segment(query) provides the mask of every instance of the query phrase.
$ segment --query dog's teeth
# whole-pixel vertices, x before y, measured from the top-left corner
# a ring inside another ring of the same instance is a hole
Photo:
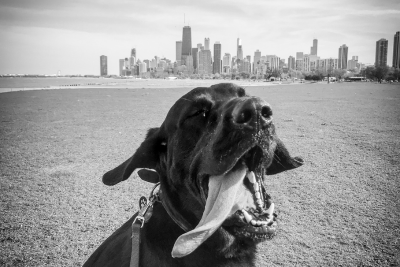
[[[248,180],[249,178],[250,183],[254,184],[255,182],[256,184],[256,178],[254,172],[252,171],[253,172],[249,172],[247,176]]]
[[[262,201],[260,198],[258,199],[256,199],[256,203],[257,205],[262,207],[263,202]]]
[[[261,196],[260,192],[256,192],[255,194],[255,198],[258,200],[259,198],[261,201]]]
[[[251,222],[252,219],[253,221],[253,218],[246,210],[242,209],[242,212],[244,216],[247,223]]]
[[[256,220],[252,219],[254,220],[251,220],[250,224],[251,222],[251,225],[256,226]]]
[[[270,206],[266,211],[266,213],[268,213],[270,218],[273,218],[274,207],[274,203],[271,203]]]
[[[262,221],[256,221],[256,225],[259,226],[263,225],[262,224]]]
[[[259,188],[260,188],[258,183],[254,183],[253,186],[255,192],[259,192]]]

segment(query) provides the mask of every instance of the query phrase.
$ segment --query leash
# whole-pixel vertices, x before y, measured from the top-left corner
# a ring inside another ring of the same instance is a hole
[[[164,192],[161,188],[159,181],[153,188],[147,201],[146,197],[142,196],[139,201],[139,205],[140,209],[137,215],[132,224],[132,233],[131,237],[132,241],[130,267],[139,267],[140,261],[140,252],[141,234],[141,230],[145,224],[149,221],[153,213],[153,205],[157,202],[161,202],[165,210],[170,217],[184,232],[188,232],[193,228],[182,215],[177,212],[174,212],[174,210],[167,201],[162,201],[163,198],[170,198],[167,192]],[[157,187],[159,190],[155,191]]]
[[[155,189],[161,184],[157,183],[153,188],[150,194],[148,202],[146,197],[141,197],[139,201],[139,205],[140,209],[137,215],[132,224],[132,236],[131,234],[132,243],[131,254],[130,267],[139,267],[140,261],[140,254],[141,232],[142,227],[143,228],[144,224],[148,222],[152,215],[153,211],[153,206],[155,202],[161,202],[160,199],[159,191],[154,193]]]

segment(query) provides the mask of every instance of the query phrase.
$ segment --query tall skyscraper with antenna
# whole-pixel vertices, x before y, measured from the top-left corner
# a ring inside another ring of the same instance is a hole
[[[182,57],[181,55],[182,64],[185,64],[186,66],[186,58],[191,55],[192,51],[191,36],[191,30],[190,26],[185,26],[183,27],[182,44]]]
[[[236,54],[237,59],[241,59],[242,60],[243,58],[243,54],[241,40],[240,38],[237,38],[237,56]],[[240,52],[241,54],[239,57]]]

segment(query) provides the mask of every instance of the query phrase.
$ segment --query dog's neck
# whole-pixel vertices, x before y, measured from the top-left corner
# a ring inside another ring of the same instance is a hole
[[[218,231],[192,253],[186,257],[180,258],[171,258],[171,252],[174,244],[178,237],[184,233],[184,232],[170,217],[161,203],[155,203],[152,217],[143,229],[142,243],[141,248],[141,261],[146,262],[146,266],[231,266],[231,264],[240,262],[242,266],[254,266],[255,253],[256,249],[254,244],[247,244],[243,241],[231,240],[225,235],[223,230]]]

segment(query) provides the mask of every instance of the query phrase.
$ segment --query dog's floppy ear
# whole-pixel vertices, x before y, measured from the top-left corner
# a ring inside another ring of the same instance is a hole
[[[157,150],[159,147],[159,128],[153,128],[149,130],[145,140],[142,143],[136,151],[133,156],[114,169],[109,171],[103,175],[103,183],[107,185],[114,185],[129,178],[129,177],[135,169],[140,168],[155,169],[158,162],[159,158]],[[154,180],[155,176],[150,177]]]
[[[277,144],[272,162],[268,168],[267,169],[267,175],[271,175],[275,174],[292,169],[302,166],[304,164],[304,160],[300,157],[296,157],[292,158],[283,143],[279,138],[275,138]]]

